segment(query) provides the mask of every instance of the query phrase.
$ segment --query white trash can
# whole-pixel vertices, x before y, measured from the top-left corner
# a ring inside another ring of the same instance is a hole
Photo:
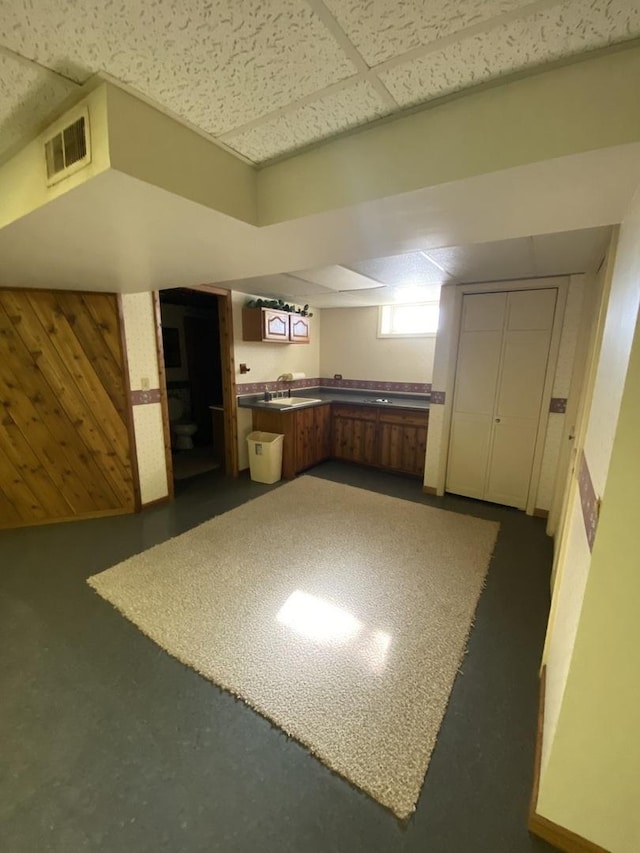
[[[250,465],[250,475],[252,480],[258,482],[266,484],[273,484],[281,479],[283,445],[284,435],[258,431],[254,431],[248,435],[247,439]]]

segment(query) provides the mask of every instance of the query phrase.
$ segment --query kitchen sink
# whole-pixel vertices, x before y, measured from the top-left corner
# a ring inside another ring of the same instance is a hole
[[[298,407],[310,404],[319,403],[323,401],[317,398],[297,397],[291,396],[293,397],[278,398],[263,402],[267,405],[277,408],[289,408]]]
[[[371,398],[366,400],[367,403],[378,404],[382,404],[393,405],[393,401],[386,398]]]

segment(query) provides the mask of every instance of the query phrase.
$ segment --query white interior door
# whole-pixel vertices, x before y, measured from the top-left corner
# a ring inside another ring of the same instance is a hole
[[[490,293],[488,294],[466,295],[463,299],[460,337],[455,386],[446,487],[448,491],[472,497],[483,498],[491,443],[495,403],[501,356],[503,331],[507,305],[507,293]]]
[[[463,300],[462,323],[456,377],[446,487],[448,491],[525,509],[530,484],[552,333],[557,293],[555,289],[465,295]]]

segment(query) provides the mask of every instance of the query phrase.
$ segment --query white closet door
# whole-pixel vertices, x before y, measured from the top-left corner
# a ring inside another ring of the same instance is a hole
[[[507,293],[491,293],[489,294],[467,295],[463,299],[462,322],[457,367],[447,473],[447,491],[483,499],[490,450],[495,404],[507,303]]]
[[[525,509],[531,476],[555,310],[557,290],[549,289],[465,296],[463,302],[463,315],[456,380],[447,483],[448,491]],[[484,325],[490,325],[489,314],[494,318],[491,345],[484,348],[474,345],[480,331],[465,322],[465,312],[474,318],[484,317]],[[467,390],[477,382],[479,377],[484,388],[481,394]],[[491,386],[494,393],[488,398]]]
[[[509,292],[499,383],[494,414],[494,423],[485,495],[486,500],[525,509],[527,501],[549,353],[557,293],[555,289]]]

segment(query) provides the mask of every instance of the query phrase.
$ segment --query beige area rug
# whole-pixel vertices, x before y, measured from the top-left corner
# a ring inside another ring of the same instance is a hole
[[[403,819],[414,810],[461,659],[498,530],[497,524],[307,476],[300,478],[88,579],[88,583],[166,651],[241,699],[310,749],[321,761]]]

